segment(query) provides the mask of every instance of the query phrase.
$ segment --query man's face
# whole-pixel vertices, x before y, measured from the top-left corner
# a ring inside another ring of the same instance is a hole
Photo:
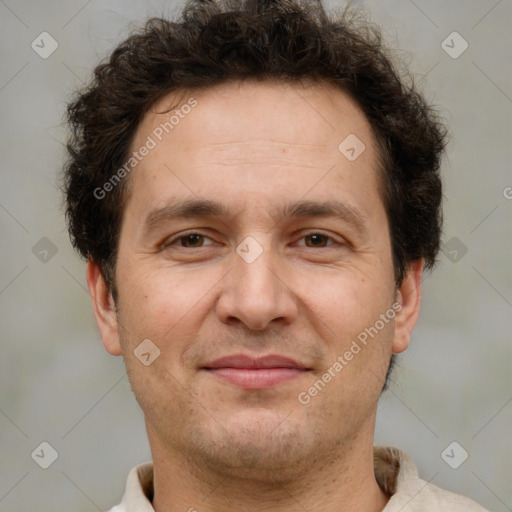
[[[376,142],[365,115],[345,93],[331,87],[248,82],[241,85],[232,83],[192,94],[198,103],[159,141],[154,133],[175,111],[158,114],[177,101],[171,93],[145,116],[137,131],[131,150],[137,150],[151,138],[157,143],[131,173],[128,198],[121,228],[116,275],[118,294],[117,322],[99,326],[108,351],[123,354],[133,390],[144,412],[153,455],[172,453],[226,472],[240,466],[252,467],[252,471],[289,468],[295,472],[360,438],[372,438],[376,407],[392,352],[399,352],[406,347],[412,320],[400,321],[403,310],[394,317],[393,304],[404,297],[395,290],[389,229],[378,182]],[[210,201],[224,210],[220,215],[200,207],[181,218],[172,207],[184,201]],[[337,212],[320,215],[311,208],[293,209],[298,202],[340,205]],[[217,361],[228,356],[246,356],[256,367],[248,370],[247,360]],[[274,358],[253,362],[267,355],[295,360],[295,364]],[[136,348],[146,339],[143,352]]]

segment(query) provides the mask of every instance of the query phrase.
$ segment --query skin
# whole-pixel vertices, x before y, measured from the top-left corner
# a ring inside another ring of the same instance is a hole
[[[117,309],[96,262],[88,261],[87,280],[101,337],[108,353],[123,356],[133,391],[143,411],[154,462],[154,507],[157,512],[195,509],[200,512],[238,509],[248,511],[380,511],[389,500],[375,481],[372,450],[377,405],[391,354],[405,351],[420,310],[422,260],[411,263],[399,290],[395,286],[388,224],[378,180],[377,144],[366,116],[347,94],[326,84],[290,84],[252,81],[228,84],[178,96],[183,103],[192,95],[199,103],[132,171],[121,229],[116,275],[118,294]],[[294,358],[310,369],[296,378],[269,389],[246,390],[222,380],[201,368],[208,362],[238,352],[255,356],[278,354]],[[296,396],[311,387],[350,347],[357,335],[374,324],[397,301],[402,309],[306,406]],[[229,208],[231,216],[169,219],[148,231],[144,222],[151,211],[178,199],[214,199]],[[271,213],[282,204],[301,200],[320,201],[338,200],[360,211],[364,230],[342,217],[312,217],[280,219]],[[177,104],[177,95],[171,92],[146,114],[137,131],[131,148],[138,149],[169,114],[157,113]],[[367,149],[354,161],[349,161],[337,148],[349,134],[356,134]],[[160,350],[159,357],[146,367],[133,353],[144,339],[150,339]],[[248,264],[235,250],[250,235],[264,250],[254,262]],[[193,231],[205,237],[181,238]]]

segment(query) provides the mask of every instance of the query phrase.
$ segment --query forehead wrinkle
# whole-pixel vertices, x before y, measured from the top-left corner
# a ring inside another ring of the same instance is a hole
[[[318,170],[318,164],[314,162],[307,162],[297,159],[292,159],[282,157],[284,158],[279,158],[267,159],[263,162],[256,160],[247,160],[247,158],[232,158],[218,161],[213,160],[203,164],[195,164],[194,167],[199,169],[213,166],[222,167],[231,167],[235,165],[240,166],[272,166],[293,167],[296,169],[303,168],[314,169]]]
[[[233,146],[251,146],[258,145],[259,147],[268,146],[288,148],[291,147],[297,147],[307,149],[319,148],[323,148],[326,146],[323,144],[308,144],[292,142],[283,141],[279,141],[275,139],[261,139],[253,138],[248,140],[236,140],[224,142],[214,142],[208,143],[208,147],[210,146],[215,148],[219,147],[220,148],[224,147],[229,148]]]
[[[284,143],[261,143],[253,141],[246,141],[242,142],[216,143],[210,143],[200,148],[194,149],[195,156],[228,158],[234,160],[255,157],[259,159],[263,157],[267,160],[268,158],[285,157],[299,160],[302,158],[310,159],[314,158],[317,159],[319,155],[324,155],[327,149],[327,144],[312,145],[308,144]]]
[[[266,141],[262,143],[256,140],[215,143],[209,143],[201,148],[194,150],[194,166],[200,168],[208,167],[209,164],[221,167],[228,167],[234,165],[266,165],[273,166],[278,165],[318,169],[320,161],[324,164],[329,161],[331,156],[338,157],[336,150],[328,151],[328,144],[304,144],[289,142]]]

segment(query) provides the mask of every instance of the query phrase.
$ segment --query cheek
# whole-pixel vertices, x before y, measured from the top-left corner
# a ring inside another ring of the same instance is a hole
[[[355,272],[350,269],[340,269],[324,276],[318,276],[313,285],[302,287],[304,300],[307,305],[306,310],[313,314],[309,321],[317,323],[320,319],[319,329],[323,323],[323,330],[331,331],[330,338],[335,334],[337,340],[345,340],[357,336],[361,330],[373,324],[390,306],[391,291],[386,283],[376,281],[377,277],[369,273],[364,275],[360,272]]]
[[[119,287],[120,307],[120,321],[126,328],[128,340],[136,344],[136,340],[149,338],[162,349],[168,348],[169,340],[173,340],[173,347],[177,348],[176,343],[198,329],[204,317],[209,298],[208,291],[212,292],[218,277],[211,272],[189,272],[185,274],[175,267],[153,267],[144,269],[142,265],[135,265],[131,267],[125,266],[120,269]]]

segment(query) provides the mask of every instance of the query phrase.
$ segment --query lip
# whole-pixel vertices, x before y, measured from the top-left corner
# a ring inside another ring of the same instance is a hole
[[[208,363],[204,367],[207,369],[230,368],[243,369],[269,369],[284,368],[305,370],[307,368],[304,365],[290,358],[284,356],[272,354],[258,358],[247,356],[243,354],[237,354],[220,358]]]
[[[270,355],[258,358],[254,358],[241,354],[221,358],[207,364],[202,368],[218,378],[245,389],[267,389],[290,381],[304,374],[308,369],[302,364],[288,357],[277,355]]]

